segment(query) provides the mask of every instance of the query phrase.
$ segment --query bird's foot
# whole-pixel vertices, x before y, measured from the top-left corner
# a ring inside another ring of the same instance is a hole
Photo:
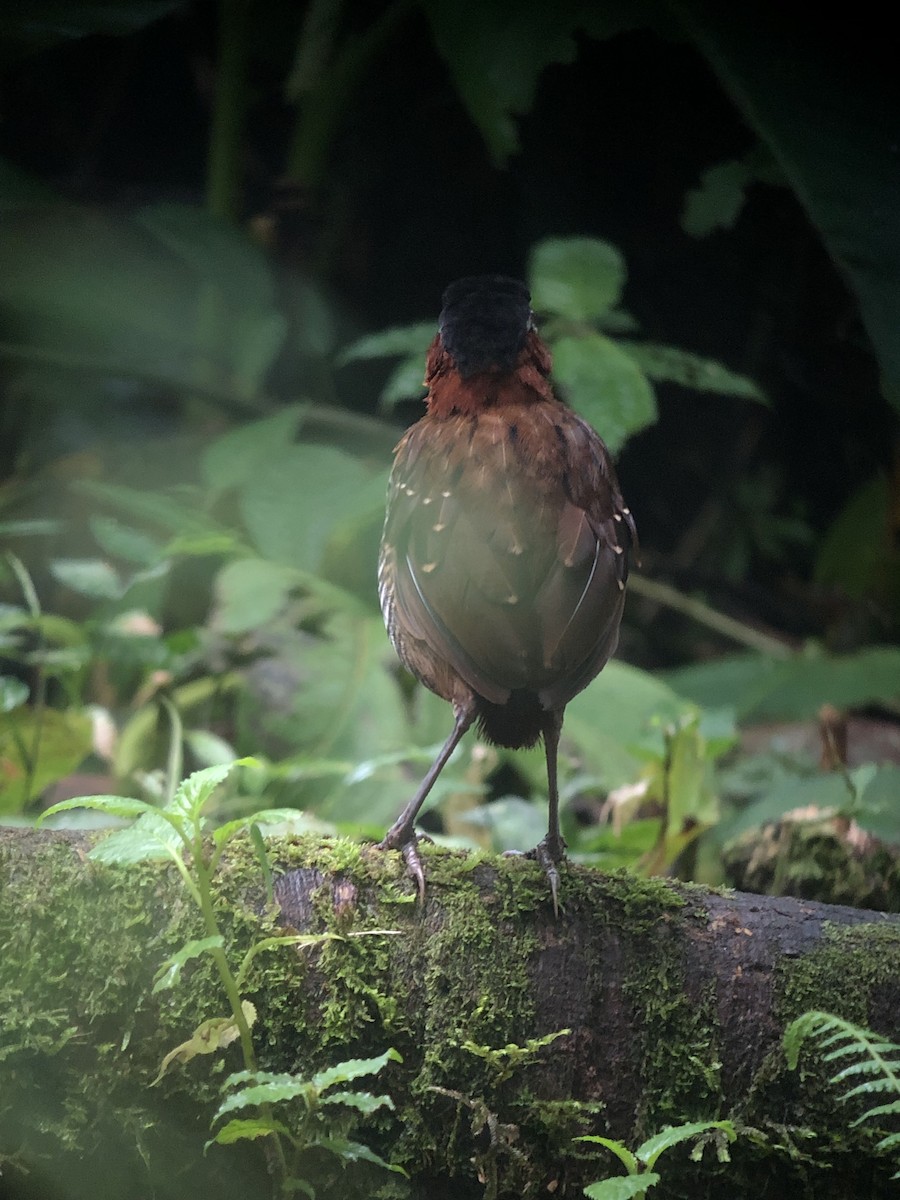
[[[417,833],[412,826],[394,825],[387,833],[382,841],[376,844],[378,849],[387,850],[400,850],[405,861],[407,873],[417,885],[419,903],[424,905],[426,885],[424,869],[419,851],[419,841],[432,841],[427,835]]]
[[[559,918],[559,904],[558,897],[560,879],[558,867],[566,858],[565,852],[566,844],[561,837],[552,837],[548,834],[534,849],[524,853],[517,851],[506,851],[503,856],[521,856],[535,861],[540,865],[546,876],[550,887],[554,913],[554,917]]]

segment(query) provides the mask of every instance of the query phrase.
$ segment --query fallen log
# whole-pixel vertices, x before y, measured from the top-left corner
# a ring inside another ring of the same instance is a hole
[[[788,1071],[781,1042],[786,1023],[809,1008],[829,1010],[900,1042],[900,917],[838,906],[728,892],[569,865],[563,873],[560,919],[554,919],[545,879],[534,863],[425,848],[429,884],[425,908],[418,905],[397,857],[339,839],[271,839],[275,905],[269,903],[261,864],[249,840],[234,841],[216,876],[216,906],[229,958],[237,962],[259,939],[289,932],[338,935],[308,946],[274,945],[255,957],[243,993],[257,1009],[253,1035],[261,1068],[307,1076],[329,1065],[397,1049],[401,1057],[364,1086],[394,1101],[353,1126],[353,1137],[407,1171],[408,1179],[362,1161],[332,1172],[311,1152],[307,1184],[318,1196],[455,1197],[581,1196],[584,1184],[616,1172],[617,1161],[596,1146],[572,1138],[599,1133],[632,1145],[668,1125],[728,1117],[739,1131],[726,1162],[712,1148],[696,1163],[686,1147],[661,1161],[659,1196],[779,1196],[808,1189],[818,1197],[889,1196],[896,1163],[872,1151],[878,1132],[849,1125],[862,1109],[840,1103],[814,1053],[803,1055],[801,1071]],[[153,992],[159,964],[204,931],[177,871],[159,862],[126,868],[98,865],[86,856],[96,836],[6,828],[0,837],[0,1193],[15,1199],[215,1196],[247,1199],[272,1193],[259,1143],[204,1148],[223,1077],[241,1067],[237,1045],[170,1067],[153,1088],[162,1058],[206,1020],[228,1014],[209,956],[190,958],[172,987]]]

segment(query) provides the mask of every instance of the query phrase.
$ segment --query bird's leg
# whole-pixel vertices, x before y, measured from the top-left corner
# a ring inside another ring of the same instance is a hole
[[[547,713],[543,723],[543,733],[548,781],[549,814],[548,819],[548,833],[535,849],[533,855],[546,874],[551,890],[554,914],[558,918],[559,910],[558,896],[559,882],[558,864],[565,859],[566,844],[561,835],[559,825],[558,758],[558,747],[562,727],[563,713],[561,709]]]
[[[474,702],[463,705],[454,703],[455,722],[453,729],[416,792],[378,845],[379,849],[400,849],[407,864],[407,871],[417,883],[420,902],[424,904],[425,890],[425,875],[418,849],[418,839],[414,826],[416,817],[422,805],[459,742],[471,725],[475,716]]]

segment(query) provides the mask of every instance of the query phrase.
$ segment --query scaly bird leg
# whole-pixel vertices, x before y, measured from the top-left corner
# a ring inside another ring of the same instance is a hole
[[[559,830],[558,748],[564,713],[560,710],[547,713],[543,725],[543,733],[548,781],[549,814],[547,835],[528,856],[535,858],[544,871],[550,886],[555,918],[559,916],[558,890],[559,886],[559,876],[558,865],[565,860],[566,844]]]
[[[416,881],[420,903],[425,903],[425,875],[418,849],[418,837],[413,826],[419,811],[441,772],[461,739],[473,722],[475,714],[474,703],[464,707],[454,703],[455,721],[453,729],[413,797],[405,807],[378,846],[381,850],[399,849],[403,854],[409,875]]]

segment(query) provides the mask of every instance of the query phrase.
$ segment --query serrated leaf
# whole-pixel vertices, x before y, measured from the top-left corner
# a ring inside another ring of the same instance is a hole
[[[649,1167],[653,1166],[664,1151],[680,1143],[712,1130],[718,1130],[725,1134],[729,1142],[733,1142],[737,1136],[731,1121],[701,1121],[668,1128],[644,1141],[636,1150],[636,1156]]]
[[[236,766],[252,763],[252,759],[241,759],[222,764],[216,764],[194,772],[180,784],[175,793],[170,808],[171,812],[197,819],[204,805],[219,785],[226,779]]]
[[[91,809],[103,812],[110,816],[125,819],[134,819],[145,813],[153,813],[157,811],[152,805],[138,799],[111,795],[96,795],[94,796],[78,797],[57,803],[43,812],[38,820],[38,825],[60,812],[77,809]]]
[[[211,1018],[201,1023],[195,1030],[190,1039],[181,1044],[164,1056],[157,1075],[149,1086],[155,1086],[174,1062],[185,1063],[202,1054],[210,1054],[225,1048],[239,1038],[240,1034],[237,1024],[232,1016],[222,1018]],[[256,1008],[246,999],[241,1005],[246,1022],[250,1027],[255,1022]]]
[[[273,1118],[262,1117],[243,1119],[233,1119],[220,1129],[207,1145],[215,1143],[225,1145],[232,1144],[240,1140],[252,1140],[275,1133],[289,1136],[289,1131],[285,1125]]]
[[[158,810],[143,814],[131,827],[113,832],[91,849],[89,856],[92,860],[110,865],[127,866],[142,862],[179,858],[184,841],[174,827]]]
[[[379,1073],[389,1061],[403,1062],[402,1057],[395,1049],[391,1048],[379,1056],[363,1059],[347,1060],[314,1075],[311,1082],[317,1092],[322,1092],[339,1083],[345,1083],[362,1076]]]
[[[361,1092],[337,1092],[319,1098],[319,1105],[342,1105],[354,1108],[367,1116],[383,1106],[393,1110],[394,1104],[390,1096],[385,1095],[375,1096],[369,1093]]]
[[[536,312],[553,314],[576,322],[592,322],[604,316],[618,304],[626,279],[625,261],[620,251],[609,243],[593,238],[565,238],[540,241],[532,249],[529,257],[528,278],[532,296],[532,305]]]
[[[640,343],[628,341],[618,341],[617,346],[652,380],[675,383],[694,390],[738,397],[769,405],[768,399],[755,382],[743,375],[732,371],[720,363],[678,348],[652,343]]]
[[[337,1137],[317,1138],[315,1144],[348,1162],[363,1161],[379,1166],[387,1170],[407,1176],[407,1172],[401,1166],[387,1162],[368,1147],[363,1144]]]
[[[156,973],[152,994],[156,994],[161,991],[175,986],[180,978],[183,967],[188,961],[207,953],[214,948],[220,948],[224,946],[224,938],[220,935],[216,935],[197,940],[191,940],[161,964]]]
[[[629,356],[614,342],[600,333],[590,333],[579,337],[569,336],[561,338],[553,344],[553,377],[572,406],[597,430],[612,454],[616,454],[628,438],[657,421],[657,410],[654,392],[646,377]]]

